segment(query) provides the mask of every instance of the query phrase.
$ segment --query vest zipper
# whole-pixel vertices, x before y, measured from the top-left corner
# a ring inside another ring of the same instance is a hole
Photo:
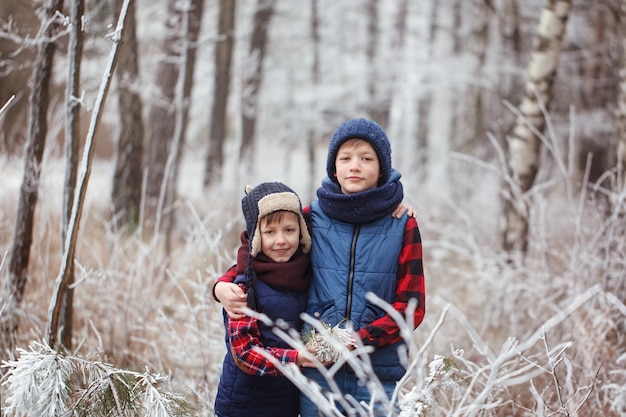
[[[350,264],[349,275],[347,296],[346,311],[345,318],[350,320],[351,312],[352,294],[353,288],[354,272],[356,252],[356,244],[360,229],[360,225],[357,224],[355,227],[352,240],[350,255]]]

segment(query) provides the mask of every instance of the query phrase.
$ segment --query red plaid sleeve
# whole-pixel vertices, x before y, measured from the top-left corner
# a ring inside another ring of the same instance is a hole
[[[416,329],[421,323],[425,314],[425,284],[422,260],[422,243],[418,225],[415,217],[410,217],[405,228],[402,248],[399,256],[395,298],[392,304],[395,310],[404,314],[410,299],[417,299],[417,305],[413,315],[413,322]],[[388,315],[385,316],[358,330],[358,334],[364,344],[376,347],[388,345],[401,340],[399,325]]]
[[[251,375],[264,376],[277,376],[282,374],[274,364],[253,348],[257,347],[268,352],[282,364],[292,363],[296,363],[297,355],[297,351],[293,349],[288,349],[263,346],[257,320],[251,317],[247,317],[239,320],[233,320],[229,318],[227,328],[232,354],[239,368]]]

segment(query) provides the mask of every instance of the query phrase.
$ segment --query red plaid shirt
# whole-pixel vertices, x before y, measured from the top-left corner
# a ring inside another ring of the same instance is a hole
[[[413,315],[413,323],[416,329],[423,320],[425,313],[425,283],[422,260],[422,243],[418,225],[416,218],[410,217],[407,222],[404,233],[402,247],[398,260],[398,268],[395,297],[392,306],[400,313],[405,313],[410,299],[417,299],[417,305]],[[234,329],[229,318],[229,329],[231,341],[231,346],[238,358],[242,359],[251,369],[258,369],[265,373],[256,373],[259,375],[268,374],[268,369],[278,372],[272,364],[259,354],[251,351],[254,346],[260,346],[258,327],[255,320],[250,318],[234,321],[242,323],[237,328],[236,346],[232,336]],[[388,314],[356,331],[363,344],[375,347],[384,346],[398,342],[401,338],[399,326]],[[274,349],[265,347],[271,354],[282,362],[295,362],[297,354],[295,350],[287,349]],[[226,272],[217,282],[233,282],[236,275],[234,266]],[[305,218],[310,228],[310,207],[306,206],[303,210]],[[256,332],[242,329],[247,328],[256,328]]]
[[[282,374],[275,365],[260,353],[254,350],[255,347],[263,349],[269,353],[282,364],[295,363],[297,358],[297,351],[293,349],[289,349],[273,347],[267,347],[263,345],[257,319],[249,317],[242,318],[244,319],[234,320],[228,317],[227,328],[232,353],[240,368],[249,374],[260,376],[276,376]]]

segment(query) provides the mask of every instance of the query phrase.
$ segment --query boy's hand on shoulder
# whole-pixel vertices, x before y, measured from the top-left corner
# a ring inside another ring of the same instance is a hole
[[[399,219],[406,212],[407,216],[410,217],[416,217],[416,213],[414,209],[410,206],[406,204],[402,201],[394,210],[392,213],[392,216]]]

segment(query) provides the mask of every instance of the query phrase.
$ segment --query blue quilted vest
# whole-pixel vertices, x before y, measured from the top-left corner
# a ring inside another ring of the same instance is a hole
[[[299,391],[285,376],[258,376],[248,374],[238,368],[232,355],[227,336],[226,338],[226,353],[215,402],[215,412],[218,417],[274,417],[278,416],[297,417],[299,409]],[[281,319],[287,322],[290,326],[299,330],[301,326],[300,313],[305,311],[307,302],[307,291],[299,292],[272,287],[256,279],[254,284],[257,298],[257,311],[266,315],[274,321]],[[262,343],[266,346],[289,348],[290,346],[272,332],[271,328],[258,321]],[[239,276],[235,282],[239,282],[243,278]],[[224,312],[224,322],[226,327],[226,316]]]
[[[371,291],[389,304],[393,302],[395,295],[399,254],[402,248],[404,232],[408,218],[405,214],[401,220],[388,215],[366,224],[353,224],[332,219],[322,212],[317,201],[311,204],[312,237],[313,243],[311,252],[313,271],[313,278],[309,294],[307,313],[333,326],[347,319],[351,322],[354,329],[359,329],[385,315],[384,310],[366,300],[366,294]],[[376,349],[370,356],[374,370],[381,380],[399,380],[405,372],[398,355],[398,349],[403,342]]]

